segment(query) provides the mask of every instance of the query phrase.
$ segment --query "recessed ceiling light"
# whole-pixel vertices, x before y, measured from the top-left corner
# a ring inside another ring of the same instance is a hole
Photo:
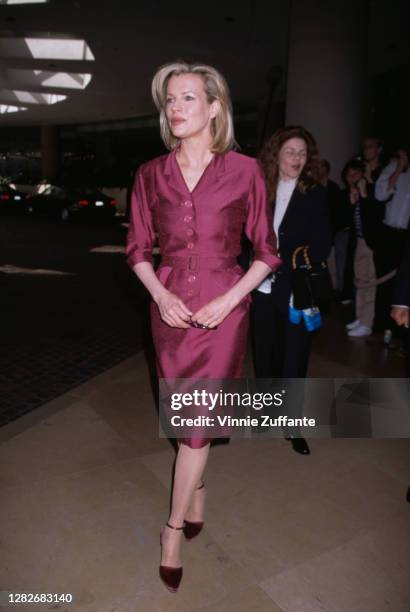
[[[95,61],[95,57],[85,40],[72,38],[54,38],[46,37],[40,38],[24,37],[0,37],[0,52],[3,57],[22,58],[49,60]]]
[[[2,4],[14,5],[23,4],[31,4],[46,3],[50,0],[3,0]]]
[[[50,87],[55,88],[78,89],[84,90],[88,86],[92,79],[92,74],[88,73],[66,73],[54,71],[33,70],[15,69],[9,69],[7,72],[9,79],[14,83],[24,84],[24,87]]]
[[[34,92],[21,90],[0,90],[0,101],[5,103],[14,104],[17,102],[27,104],[54,105],[67,99],[67,95]]]
[[[26,111],[27,107],[11,105],[6,105],[0,104],[0,114],[12,113],[22,111]]]

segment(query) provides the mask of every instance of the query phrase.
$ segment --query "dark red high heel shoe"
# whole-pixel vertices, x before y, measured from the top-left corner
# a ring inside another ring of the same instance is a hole
[[[205,521],[195,522],[185,520],[183,528],[184,535],[187,541],[191,540],[198,535],[201,531]],[[205,486],[203,482],[197,489],[197,490],[201,489]]]
[[[159,570],[159,574],[161,579],[168,590],[174,593],[177,592],[180,583],[182,578],[183,570],[182,566],[180,567],[173,567],[162,565],[160,565]],[[166,526],[176,530],[183,530],[184,527],[175,527],[167,522]],[[160,537],[160,543],[162,548],[162,538],[163,530],[161,530]]]

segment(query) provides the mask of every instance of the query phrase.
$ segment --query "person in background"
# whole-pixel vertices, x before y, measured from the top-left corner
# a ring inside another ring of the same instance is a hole
[[[331,167],[330,162],[325,159],[321,159],[319,166],[319,179],[321,184],[325,187],[328,203],[337,203],[340,193],[340,189],[336,182],[330,179]]]
[[[372,332],[375,310],[376,282],[377,278],[373,255],[373,250],[377,241],[381,219],[381,208],[372,196],[365,176],[366,172],[365,162],[355,159],[348,162],[345,166],[342,174],[346,187],[342,197],[350,204],[351,211],[350,252],[354,253],[353,260],[354,283],[356,288],[355,303],[356,319],[345,327],[350,337],[362,337],[369,336]]]
[[[393,298],[393,303],[390,315],[398,326],[403,326],[405,330],[405,335],[406,363],[405,369],[406,377],[410,378],[410,288],[410,221],[409,223],[406,235],[406,240],[404,252],[395,286]],[[406,493],[406,501],[410,504],[410,485]]]
[[[329,178],[331,167],[328,160],[322,159],[320,162],[320,182],[325,189],[331,229],[332,239],[332,249],[328,259],[329,272],[331,273],[333,287],[341,296],[343,293],[345,269],[348,244],[349,240],[350,216],[350,206],[341,199],[341,191],[337,183]]]
[[[349,221],[343,220],[347,227],[344,234],[340,233],[336,239],[336,244],[341,242],[340,250],[344,247],[343,240],[347,241],[348,245],[345,249],[345,261],[341,300],[342,304],[351,304],[355,291],[353,280],[353,275],[355,247],[355,240],[347,230],[354,230],[351,226],[351,214],[349,198],[343,197],[341,208],[343,211],[340,215],[347,215]],[[367,183],[367,189],[370,199],[374,197],[375,182],[379,176],[382,169],[381,161],[381,157],[383,149],[383,144],[380,138],[370,135],[363,137],[361,144],[361,153],[356,159],[365,163],[365,176]],[[379,258],[380,250],[380,244],[379,249],[373,253],[376,266],[376,270],[382,275],[387,271],[384,260]],[[378,312],[377,305],[377,298],[380,286],[376,285],[375,312],[376,316]],[[378,218],[384,214],[381,205],[377,211]],[[373,248],[380,238],[374,235]],[[377,315],[377,321],[381,318]],[[357,320],[351,323],[357,323]]]
[[[397,269],[402,259],[406,237],[407,228],[410,217],[410,183],[409,152],[408,147],[402,147],[397,149],[391,160],[381,173],[375,185],[375,198],[385,204],[385,213],[383,223],[383,235],[381,241],[383,245],[385,262],[390,270]],[[391,278],[380,287],[378,298],[378,311],[380,311],[380,324],[384,330],[384,336],[386,344],[391,340],[394,323],[389,316],[395,284],[395,280]]]
[[[365,177],[369,188],[369,192],[373,195],[374,190],[374,186],[381,173],[382,169],[381,157],[383,150],[383,144],[380,138],[372,136],[365,136],[362,140],[361,146],[362,154],[362,158],[365,163]]]
[[[325,262],[331,249],[331,234],[325,190],[319,180],[319,162],[316,141],[307,130],[299,126],[289,126],[278,129],[267,141],[262,150],[260,157],[266,180],[269,196],[273,209],[273,227],[278,240],[278,250],[283,263],[277,271],[258,286],[253,295],[252,317],[254,358],[256,378],[270,378],[289,379],[306,377],[311,347],[312,332],[308,331],[303,320],[296,324],[291,322],[289,316],[289,307],[292,290],[292,256],[297,246],[308,245],[311,262]],[[291,442],[294,450],[302,454],[309,454],[310,450],[305,439],[296,432],[286,436]],[[292,407],[296,413],[303,404],[303,399],[298,396]]]
[[[406,376],[410,378],[410,333],[409,329],[410,323],[410,222],[406,234],[406,242],[403,256],[395,285],[393,300],[393,305],[391,309],[391,316],[397,325],[405,327],[406,362]]]
[[[382,160],[383,150],[383,141],[379,138],[371,135],[367,135],[362,140],[361,147],[362,155],[361,159],[365,162],[366,168],[365,176],[367,181],[368,189],[369,193],[374,197],[375,187],[376,182],[380,175],[383,168]],[[373,256],[376,269],[379,276],[382,276],[389,271],[383,245],[383,234],[381,225],[378,239],[373,250]],[[384,288],[380,282],[376,286],[375,309],[375,317],[373,327],[373,331],[384,331],[385,326],[383,322],[385,317],[383,303],[383,296]],[[379,212],[383,220],[385,212],[384,209],[384,203],[379,202]],[[385,336],[385,341],[389,342],[391,338],[390,334]]]

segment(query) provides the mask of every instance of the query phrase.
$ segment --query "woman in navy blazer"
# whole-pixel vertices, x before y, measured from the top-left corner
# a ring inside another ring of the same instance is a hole
[[[255,290],[253,298],[253,332],[255,373],[257,378],[304,378],[307,372],[312,333],[307,331],[303,320],[298,324],[289,322],[289,305],[292,289],[292,255],[295,249],[302,245],[308,245],[311,262],[325,261],[331,249],[331,233],[325,189],[319,184],[319,157],[316,143],[312,135],[301,126],[291,126],[278,129],[265,144],[260,157],[273,209],[274,228],[278,244],[278,251],[283,262],[278,270]],[[309,448],[305,440],[297,433],[288,437],[292,442],[294,450],[303,454],[309,454]],[[298,411],[300,407],[292,407]]]

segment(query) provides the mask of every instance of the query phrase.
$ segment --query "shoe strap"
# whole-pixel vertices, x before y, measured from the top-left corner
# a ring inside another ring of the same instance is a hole
[[[175,530],[181,530],[185,527],[184,526],[178,527],[176,527],[172,525],[168,522],[167,521],[166,526],[167,526]]]

